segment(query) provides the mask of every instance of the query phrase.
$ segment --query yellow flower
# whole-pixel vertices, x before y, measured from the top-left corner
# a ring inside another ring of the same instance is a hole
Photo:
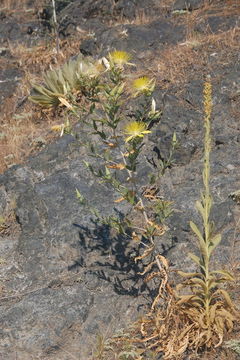
[[[124,51],[120,51],[116,50],[110,53],[109,54],[109,59],[111,64],[121,68],[126,64],[129,64],[129,60],[131,59],[131,55]]]
[[[144,122],[140,122],[134,121],[125,126],[125,134],[126,134],[131,136],[127,137],[126,142],[128,142],[134,138],[139,137],[144,137],[145,134],[151,133],[151,131],[145,129],[147,129],[147,128],[146,124]]]
[[[138,78],[134,81],[132,86],[135,91],[134,97],[135,96],[136,96],[143,93],[152,93],[154,89],[155,85],[155,80],[150,78],[146,76]]]

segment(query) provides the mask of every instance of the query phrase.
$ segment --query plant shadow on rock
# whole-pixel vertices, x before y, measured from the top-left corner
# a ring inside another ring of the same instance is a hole
[[[133,260],[142,253],[144,249],[144,245],[133,244],[133,240],[126,235],[114,234],[110,226],[106,224],[99,224],[98,220],[91,219],[92,224],[94,225],[94,229],[74,223],[73,225],[81,230],[79,232],[80,246],[83,251],[83,255],[67,268],[70,271],[78,271],[79,267],[88,268],[87,272],[91,273],[99,279],[112,284],[114,291],[119,295],[127,295],[135,297],[142,295],[147,298],[150,302],[156,297],[158,288],[155,282],[150,283],[145,282],[141,273],[146,265],[144,260],[138,264]],[[173,242],[170,246],[161,245],[163,250],[164,257],[175,245]]]

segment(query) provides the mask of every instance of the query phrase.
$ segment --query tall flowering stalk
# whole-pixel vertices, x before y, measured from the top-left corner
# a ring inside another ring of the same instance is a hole
[[[237,315],[228,292],[222,285],[234,280],[230,272],[224,269],[212,270],[212,255],[214,250],[221,241],[221,234],[214,234],[214,225],[210,218],[212,207],[212,199],[210,191],[210,169],[211,135],[212,93],[212,86],[209,78],[204,84],[203,94],[204,114],[204,163],[202,175],[203,177],[203,190],[201,196],[201,200],[196,201],[196,207],[202,220],[202,226],[200,227],[193,222],[190,222],[190,227],[196,236],[198,241],[199,252],[198,256],[192,253],[188,254],[197,267],[195,272],[191,272],[178,271],[179,275],[184,279],[176,286],[176,290],[171,288],[166,275],[163,282],[166,286],[161,286],[159,294],[156,299],[158,302],[155,311],[140,321],[141,337],[135,341],[145,342],[145,346],[149,349],[154,350],[154,354],[164,352],[164,358],[169,360],[181,358],[186,351],[192,349],[196,352],[205,348],[216,347],[222,344],[226,332],[231,332],[233,329],[234,322],[238,316]],[[160,299],[164,299],[165,306],[161,306]]]
[[[212,86],[209,78],[204,84],[203,94],[204,114],[204,127],[205,131],[204,140],[204,164],[202,176],[203,176],[203,190],[201,196],[201,201],[196,201],[196,207],[202,219],[203,231],[191,220],[190,227],[195,234],[198,240],[199,250],[199,256],[189,253],[190,258],[199,266],[200,272],[190,273],[179,271],[179,274],[188,279],[179,284],[178,289],[190,287],[192,294],[179,296],[178,304],[187,316],[193,327],[199,333],[199,337],[192,340],[192,346],[197,348],[203,346],[211,347],[212,343],[216,346],[222,343],[225,330],[231,331],[233,327],[233,322],[235,318],[233,304],[227,291],[219,285],[234,280],[232,274],[225,270],[211,270],[210,266],[213,252],[221,241],[221,234],[214,234],[214,224],[210,219],[212,207],[212,199],[210,191],[210,164],[211,142],[211,125],[212,103]]]
[[[204,110],[205,114],[204,121],[205,134],[204,143],[204,162],[203,177],[204,191],[202,195],[202,204],[199,202],[197,202],[197,208],[203,212],[202,216],[203,220],[204,235],[204,239],[206,246],[201,248],[203,249],[202,256],[203,266],[202,270],[206,287],[205,296],[205,308],[207,319],[208,327],[210,324],[209,312],[209,308],[211,297],[211,278],[209,268],[211,254],[213,249],[211,249],[211,245],[213,225],[209,219],[211,211],[212,205],[212,201],[209,184],[210,180],[210,160],[211,144],[210,125],[210,121],[212,110],[212,86],[210,81],[206,81],[204,85]],[[215,238],[216,246],[221,240],[221,236],[219,233]],[[194,232],[195,226],[191,221],[190,226]]]

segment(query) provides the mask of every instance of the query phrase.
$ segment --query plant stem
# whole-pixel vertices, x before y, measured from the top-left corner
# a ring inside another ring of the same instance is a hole
[[[56,38],[56,50],[58,56],[59,53],[59,39],[58,26],[56,12],[55,0],[52,0],[53,16],[54,29]]]
[[[135,180],[134,179],[133,172],[131,170],[127,169],[127,171],[129,175],[129,177],[134,185],[137,199],[140,204],[142,208],[142,212],[146,223],[148,226],[149,222],[149,219],[144,207],[143,201],[141,196],[139,195]],[[120,151],[124,164],[127,165],[127,163],[124,155],[122,151]],[[152,245],[154,245],[154,241],[152,235],[149,239]]]
[[[203,201],[204,215],[203,219],[204,225],[204,238],[206,245],[206,252],[203,256],[204,266],[204,279],[206,287],[205,298],[205,307],[207,323],[208,327],[210,324],[209,312],[210,298],[210,275],[209,270],[210,256],[209,247],[211,240],[211,225],[209,220],[212,202],[211,197],[209,184],[210,174],[210,157],[211,145],[210,124],[210,120],[212,109],[212,87],[210,81],[206,81],[204,85],[204,109],[205,113],[204,122],[205,133],[204,142],[204,159],[203,180],[204,186]]]

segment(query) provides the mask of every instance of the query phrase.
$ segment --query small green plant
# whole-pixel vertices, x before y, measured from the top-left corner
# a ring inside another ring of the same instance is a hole
[[[96,158],[95,163],[88,161],[83,161],[92,174],[101,183],[106,183],[113,187],[118,195],[114,203],[127,202],[130,208],[129,212],[125,217],[120,219],[112,215],[103,218],[81,193],[81,189],[77,189],[77,196],[81,204],[88,207],[91,213],[95,215],[101,223],[107,224],[125,236],[131,237],[145,248],[144,253],[135,260],[137,261],[149,256],[151,262],[155,255],[155,239],[163,234],[166,229],[164,221],[172,213],[171,203],[154,196],[150,199],[145,197],[146,193],[139,184],[138,177],[138,171],[144,146],[145,137],[149,134],[154,123],[160,119],[161,111],[156,109],[156,102],[153,96],[153,92],[155,88],[155,80],[145,76],[139,77],[130,83],[126,69],[135,65],[131,63],[131,55],[124,51],[115,50],[109,53],[107,57],[96,61],[90,58],[85,59],[80,56],[75,60],[71,60],[60,69],[47,72],[42,86],[34,85],[34,94],[29,98],[34,102],[45,107],[64,106],[67,120],[62,124],[53,126],[52,130],[60,131],[60,135],[71,132],[70,116],[74,116],[82,121],[84,130],[87,134],[81,138],[81,145],[86,147],[91,158]],[[125,113],[125,105],[130,95],[133,99],[138,98],[138,106],[133,113],[130,122]],[[163,166],[166,166],[171,162],[173,149],[171,148],[169,162]],[[130,89],[130,94],[125,90],[127,81]],[[79,98],[84,99],[84,106],[78,103]],[[173,139],[173,148],[177,142],[175,133]],[[152,261],[152,266],[159,266],[159,262]]]
[[[165,205],[165,212],[162,205],[161,211],[158,202],[158,216],[148,217],[147,210],[146,199],[138,183],[138,177],[137,173],[139,165],[140,156],[144,146],[144,139],[147,134],[152,133],[148,125],[160,118],[161,112],[156,110],[156,103],[152,95],[155,85],[155,81],[145,76],[134,80],[131,85],[133,97],[141,97],[140,107],[133,113],[133,119],[129,122],[124,114],[124,108],[126,100],[125,88],[127,80],[125,70],[127,66],[134,66],[130,63],[131,57],[128,53],[121,51],[112,51],[108,57],[102,60],[106,68],[103,80],[99,85],[101,89],[92,102],[90,109],[90,118],[85,121],[86,125],[90,128],[93,135],[98,137],[97,145],[91,141],[84,144],[89,150],[92,157],[101,161],[101,165],[97,166],[85,161],[86,166],[92,174],[102,182],[110,184],[120,196],[115,201],[116,204],[122,201],[128,202],[137,219],[142,218],[144,225],[140,227],[127,216],[121,221],[113,216],[106,217],[105,220],[98,215],[98,218],[126,235],[127,233],[126,228],[131,229],[134,239],[139,239],[139,243],[144,236],[145,242],[149,239],[153,248],[153,237],[164,233],[162,217],[170,215],[171,211],[167,210],[166,203],[161,203]],[[78,197],[86,207],[87,200],[83,198],[78,188]],[[120,180],[119,173],[125,174],[125,180]],[[157,207],[156,202],[152,202],[151,205]],[[88,204],[90,211],[94,212],[90,205]],[[99,116],[99,108],[101,111]],[[98,145],[102,142],[102,146]]]
[[[108,340],[104,338],[101,334],[98,334],[96,341],[96,348],[94,352],[94,360],[104,360],[106,356],[106,354],[113,351],[113,349],[110,344]]]
[[[178,143],[175,131],[172,137],[170,149],[167,158],[161,159],[159,159],[160,174],[163,176],[166,170],[166,169],[171,168],[174,164],[174,154],[178,146]]]
[[[224,343],[224,346],[227,348],[229,348],[236,352],[239,356],[240,354],[240,340],[235,339],[231,339],[233,340],[230,340]]]

